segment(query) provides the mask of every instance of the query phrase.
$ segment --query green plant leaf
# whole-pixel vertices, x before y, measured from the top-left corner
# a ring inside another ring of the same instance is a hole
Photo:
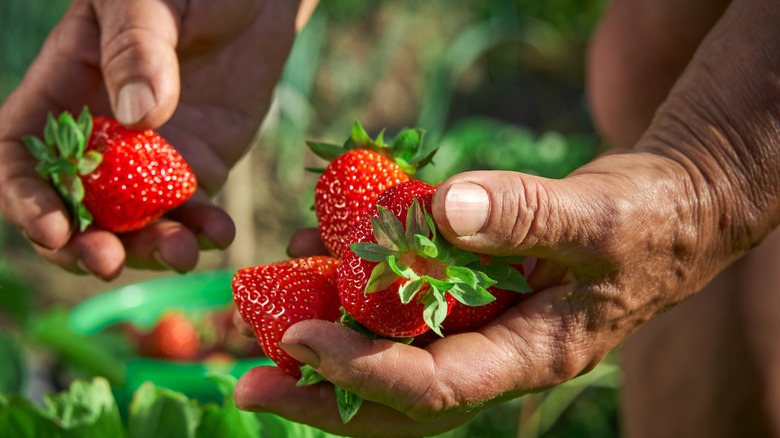
[[[355,147],[360,147],[369,148],[374,142],[368,134],[362,125],[359,121],[355,121],[351,134],[350,139]]]
[[[317,156],[321,158],[330,162],[345,152],[345,149],[341,146],[329,143],[316,142],[312,141],[307,141],[306,143],[310,150]]]
[[[422,289],[425,284],[425,280],[422,278],[418,278],[405,282],[399,289],[399,293],[402,304],[409,304],[414,298]]]
[[[202,411],[199,405],[182,394],[167,389],[154,386],[151,382],[146,382],[140,386],[134,395],[129,407],[128,430],[130,438],[146,438],[155,436],[186,437],[192,438],[197,437],[196,433],[202,416]]]
[[[398,263],[396,257],[390,257],[386,260],[389,267],[397,276],[409,279],[416,279],[418,276],[411,267]]]
[[[92,132],[93,124],[93,119],[91,114],[87,106],[84,106],[76,122],[77,128],[84,136],[87,142],[88,142]]]
[[[25,362],[22,349],[18,341],[5,333],[0,332],[0,393],[17,393],[22,389],[22,385],[26,377],[25,366]]]
[[[76,332],[72,327],[69,320],[69,314],[63,309],[54,308],[31,319],[27,332],[30,340],[50,349],[64,360],[80,370],[92,375],[105,377],[112,385],[119,386],[124,385],[126,374],[126,364],[109,352],[92,337]]]
[[[422,277],[427,283],[434,287],[438,290],[444,292],[448,291],[454,284],[454,283],[442,280],[437,279],[426,275]]]
[[[379,218],[372,217],[371,219],[374,233],[377,243],[394,250],[403,252],[409,249],[405,237],[405,232],[404,227],[400,220],[392,211],[381,205],[377,205]]]
[[[42,408],[16,394],[6,397],[0,394],[0,431],[4,436],[13,437],[46,437],[59,438],[64,436],[63,431],[57,426],[56,419],[50,415]]]
[[[82,159],[78,163],[78,175],[87,175],[95,171],[102,162],[103,156],[102,154],[93,150],[86,153]]]
[[[439,248],[427,237],[420,234],[416,234],[413,239],[415,252],[420,255],[427,258],[434,259],[438,257],[439,253]]]
[[[76,175],[78,167],[75,163],[69,160],[60,158],[56,158],[52,160],[39,163],[37,167],[39,174],[46,176],[58,174],[71,175]]]
[[[47,162],[55,158],[54,152],[53,148],[52,148],[37,137],[33,136],[23,136],[23,141],[30,152],[39,162]]]
[[[57,145],[61,155],[64,158],[79,158],[84,150],[86,140],[83,134],[78,129],[76,122],[68,112],[62,112],[58,119],[57,134]]]
[[[321,375],[310,365],[305,364],[300,367],[302,376],[297,382],[297,386],[307,386],[316,384],[325,381],[325,378]]]
[[[0,258],[0,312],[6,314],[16,323],[24,326],[30,318],[34,300],[37,291],[13,265],[4,259]]]
[[[394,157],[403,159],[407,163],[412,163],[419,153],[422,148],[423,139],[425,132],[424,130],[417,128],[405,129],[398,133],[390,146],[393,152]]]
[[[58,122],[54,117],[52,113],[48,113],[47,118],[47,122],[44,129],[44,142],[51,147],[54,148],[58,142]]]
[[[425,218],[425,210],[420,205],[419,199],[415,196],[407,212],[406,223],[405,238],[407,242],[412,242],[417,234],[422,235],[427,237],[430,233],[430,231],[427,220]]]
[[[423,311],[423,319],[426,323],[434,332],[440,336],[443,336],[441,329],[442,322],[446,319],[448,308],[444,294],[444,292],[432,286],[432,290],[425,303]]]
[[[450,266],[446,268],[446,272],[448,279],[462,283],[463,283],[473,288],[478,286],[478,278],[476,273],[471,269],[465,267],[459,266]]]
[[[522,293],[532,292],[524,276],[520,273],[518,269],[510,265],[490,265],[486,265],[474,266],[474,269],[481,271],[487,276],[495,280],[495,288]]]
[[[465,305],[471,306],[473,307],[485,305],[495,300],[495,297],[486,289],[482,287],[474,287],[464,283],[456,283],[447,291],[460,302]]]
[[[383,262],[377,264],[372,270],[364,292],[367,294],[382,291],[386,289],[399,279],[398,275],[392,270],[387,262]]]
[[[371,242],[357,242],[349,245],[352,251],[360,257],[365,260],[378,263],[385,261],[390,257],[397,254],[397,252],[384,246]]]
[[[348,423],[357,413],[362,405],[363,399],[357,395],[336,386],[334,386],[337,402],[338,409],[341,419],[344,424]]]
[[[54,394],[47,394],[44,398],[45,408],[49,415],[57,419],[57,424],[64,430],[68,432],[67,436],[87,437],[96,436],[124,436],[124,428],[115,399],[108,381],[102,378],[96,378],[89,382],[78,380],[73,382],[67,391]]]
[[[233,375],[223,373],[209,372],[205,377],[215,383],[224,397],[222,406],[211,403],[203,407],[199,423],[197,427],[197,437],[208,438],[219,436],[227,436],[233,438],[254,438],[260,436],[260,423],[258,417],[250,412],[242,411],[236,407],[233,397],[234,390],[237,380]]]
[[[78,229],[83,232],[92,223],[94,219],[92,215],[83,203],[79,203],[76,211],[74,214],[74,219],[77,224]]]

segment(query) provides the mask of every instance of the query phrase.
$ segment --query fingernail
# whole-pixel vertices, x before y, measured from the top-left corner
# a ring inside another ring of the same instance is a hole
[[[278,345],[281,348],[291,356],[297,360],[316,368],[320,363],[320,359],[316,352],[306,345],[298,343],[289,343],[279,342]]]
[[[466,236],[475,234],[483,228],[487,220],[490,207],[489,196],[485,189],[478,185],[471,183],[458,183],[451,186],[446,194],[445,203],[445,213],[449,223],[454,232],[461,236]]]
[[[116,117],[119,122],[125,125],[130,125],[138,122],[156,106],[156,100],[151,88],[146,82],[130,82],[123,86],[119,92],[117,99]]]

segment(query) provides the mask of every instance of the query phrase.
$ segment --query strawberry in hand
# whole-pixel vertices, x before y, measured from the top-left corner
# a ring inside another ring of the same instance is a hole
[[[338,275],[338,289],[343,307],[351,317],[377,335],[392,338],[415,337],[432,330],[441,336],[443,323],[455,304],[475,307],[487,305],[496,299],[488,290],[494,286],[498,289],[522,293],[530,291],[524,277],[510,262],[499,257],[490,257],[486,265],[484,256],[458,249],[439,236],[428,211],[435,188],[421,181],[410,181],[390,188],[379,197],[374,214],[365,216],[352,231],[349,238],[350,245],[343,250]]]
[[[300,379],[298,385],[317,384],[324,379],[310,366],[303,365],[280,348],[279,344],[285,332],[291,325],[306,319],[320,319],[334,322],[340,319],[342,315],[336,284],[336,275],[339,259],[327,256],[313,256],[283,261],[268,265],[246,267],[238,270],[233,279],[232,285],[234,301],[241,316],[252,327],[263,350],[284,372]],[[363,399],[338,387],[334,387],[338,410],[345,424],[358,412]]]
[[[24,142],[32,154],[39,162],[37,169],[42,176],[49,179],[64,200],[78,229],[83,232],[91,223],[115,233],[123,233],[141,229],[170,210],[184,203],[195,192],[197,185],[195,175],[183,158],[168,142],[152,130],[135,131],[125,128],[115,120],[105,117],[92,117],[86,107],[76,121],[67,111],[56,119],[50,115],[42,140],[36,137],[25,137]]]
[[[381,132],[375,140],[369,136],[360,124],[356,122],[350,137],[343,146],[314,142],[307,143],[314,153],[330,162],[316,182],[314,204],[319,230],[323,241],[331,254],[337,257],[341,254],[348,232],[373,206],[380,194],[388,188],[409,180],[416,170],[429,162],[435,152],[424,150],[422,141],[424,132],[418,129],[407,129],[400,132],[390,145],[385,144]]]
[[[287,373],[295,377],[301,377],[301,363],[284,352],[278,345],[285,331],[296,322],[308,319],[319,319],[336,322],[341,316],[340,304],[336,286],[336,269],[339,264],[338,258],[323,256],[313,256],[277,262],[273,264],[245,267],[238,270],[232,280],[233,299],[241,316],[252,328],[265,354]]]

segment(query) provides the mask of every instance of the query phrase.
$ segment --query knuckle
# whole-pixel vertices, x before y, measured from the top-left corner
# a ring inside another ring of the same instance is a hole
[[[433,422],[445,413],[455,408],[458,404],[451,389],[441,383],[438,379],[434,379],[426,391],[422,392],[418,398],[409,402],[408,408],[403,411],[407,416],[416,421],[421,422]]]
[[[493,240],[500,242],[500,246],[513,249],[524,249],[538,244],[547,235],[550,213],[553,209],[549,207],[550,196],[543,186],[531,178],[519,180],[512,178],[507,186],[502,190],[498,191],[498,196],[492,200],[490,220],[495,225],[490,227],[497,235],[492,236]]]
[[[152,30],[129,23],[121,26],[113,36],[107,38],[102,48],[102,54],[101,65],[104,71],[112,71],[112,69],[119,71],[126,70],[127,66],[141,66],[144,59],[144,48],[147,42],[157,38]]]

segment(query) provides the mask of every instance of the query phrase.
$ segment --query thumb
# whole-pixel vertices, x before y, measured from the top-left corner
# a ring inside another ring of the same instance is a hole
[[[114,114],[118,121],[127,126],[157,128],[170,118],[175,110],[180,93],[179,66],[176,52],[181,14],[164,0],[95,0],[95,10],[101,30],[101,64],[105,82]]]
[[[510,171],[476,171],[458,174],[440,184],[434,196],[432,206],[434,220],[443,236],[457,247],[481,253],[496,255],[525,255],[554,260],[588,257],[582,251],[587,251],[588,229],[585,225],[588,211],[600,211],[588,207],[583,201],[592,200],[594,193],[589,196],[584,195],[580,184],[573,184],[566,180],[554,180]]]

